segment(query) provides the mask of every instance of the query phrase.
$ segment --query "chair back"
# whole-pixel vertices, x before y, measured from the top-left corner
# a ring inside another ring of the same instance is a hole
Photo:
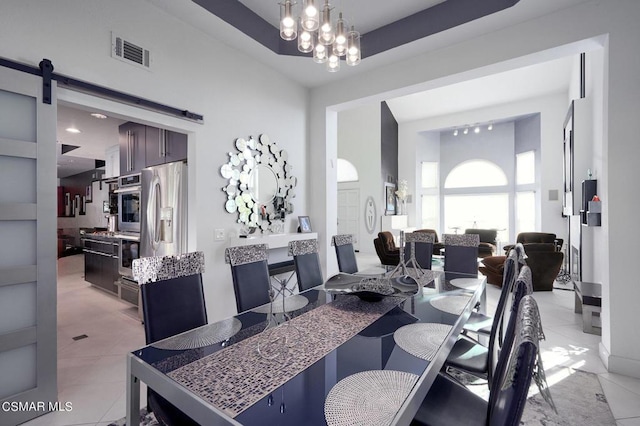
[[[204,254],[200,251],[177,256],[148,257],[135,259],[132,266],[133,275],[140,285],[146,343],[149,344],[192,329],[207,324],[207,316],[201,275],[204,270]]]
[[[270,293],[271,285],[268,267],[267,256],[268,245],[264,244],[256,244],[236,247],[230,247],[225,249],[225,262],[231,265],[232,278],[236,300],[237,313],[246,311],[270,302]]]
[[[529,268],[524,266],[517,278],[513,277],[511,283],[503,282],[503,286],[493,322],[488,345],[488,381],[490,388],[493,386],[493,376],[500,374],[499,358],[498,353],[508,352],[510,350],[514,340],[516,315],[522,298],[532,293],[531,276]],[[507,322],[507,328],[503,342],[499,337],[499,330],[502,326],[505,314],[505,308],[508,303],[508,295],[512,293],[511,307]],[[515,256],[511,256],[506,260],[510,263],[505,264],[505,275],[508,275],[506,270],[515,259]]]
[[[413,258],[417,264],[418,267],[422,269],[431,269],[432,261],[433,247],[435,238],[434,234],[421,232],[404,233],[405,240],[404,257],[406,264]]]
[[[291,241],[288,245],[288,254],[293,257],[297,280],[298,288],[300,292],[315,287],[324,283],[318,252],[318,244],[317,239],[307,239],[305,240]]]
[[[525,295],[519,301],[517,310],[512,317],[516,318],[508,324],[513,326],[513,342],[508,350],[504,348],[500,355],[499,365],[494,376],[489,398],[487,424],[493,426],[519,425],[522,416],[532,378],[537,375],[536,381],[544,398],[555,408],[544,379],[544,373],[539,356],[539,341],[544,338],[538,309],[535,299],[530,295]]]
[[[353,243],[353,236],[349,234],[344,234],[340,235],[336,235],[332,237],[332,243],[335,247],[339,271],[346,273],[356,273],[358,270]]]
[[[445,272],[453,272],[469,274],[478,274],[478,255],[479,235],[475,234],[444,234],[443,239],[445,250],[445,257],[444,268]]]
[[[478,234],[481,242],[489,243],[495,245],[497,237],[497,230],[493,229],[485,229],[471,228],[469,229],[465,229],[465,234]]]

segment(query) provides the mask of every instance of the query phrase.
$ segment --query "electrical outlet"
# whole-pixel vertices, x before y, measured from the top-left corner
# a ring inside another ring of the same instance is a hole
[[[226,238],[225,231],[224,229],[215,229],[214,232],[214,238],[216,241],[220,241],[225,239]]]

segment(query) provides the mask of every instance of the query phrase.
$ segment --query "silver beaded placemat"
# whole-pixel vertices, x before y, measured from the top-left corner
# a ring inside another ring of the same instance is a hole
[[[475,289],[479,284],[479,283],[478,279],[472,278],[455,278],[457,279],[453,279],[449,282],[455,287],[465,289]]]
[[[252,311],[258,313],[268,314],[269,312],[274,313],[278,313],[289,312],[301,309],[307,305],[309,301],[306,297],[299,295],[294,295],[287,297],[284,301],[284,307],[281,299],[273,300],[271,312],[269,304],[263,305],[253,309]]]
[[[424,360],[431,361],[442,344],[449,334],[452,328],[450,325],[435,323],[417,323],[404,326],[395,331],[394,336],[395,341],[398,346],[410,354]]]
[[[196,329],[183,333],[172,338],[163,340],[158,342],[152,343],[151,346],[159,349],[172,350],[182,350],[200,348],[222,342],[232,337],[239,332],[242,326],[241,321],[236,318],[230,318],[220,322],[201,328]]]
[[[441,311],[449,313],[456,315],[460,315],[462,313],[469,302],[471,297],[470,296],[456,295],[448,296],[436,297],[430,300],[430,304],[435,308]]]
[[[376,370],[361,372],[348,376],[337,383],[330,391],[325,401],[324,412],[328,426],[386,426],[390,425],[394,417],[406,399],[419,377],[412,373],[390,370]]]

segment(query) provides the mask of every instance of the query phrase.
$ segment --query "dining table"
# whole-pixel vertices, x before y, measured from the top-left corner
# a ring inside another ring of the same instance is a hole
[[[409,425],[437,376],[462,329],[474,309],[483,311],[486,305],[486,279],[482,276],[432,270],[396,270],[393,274],[385,273],[368,275],[340,273],[331,277],[322,285],[210,324],[150,344],[127,354],[127,425],[138,425],[140,417],[140,382],[144,383],[201,425]]]

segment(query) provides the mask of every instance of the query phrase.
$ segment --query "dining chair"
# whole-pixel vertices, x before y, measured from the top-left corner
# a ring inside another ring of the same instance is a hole
[[[230,265],[234,290],[236,301],[237,312],[240,313],[268,303],[270,303],[271,284],[268,267],[268,244],[255,244],[235,247],[229,247],[225,249],[225,262]]]
[[[349,273],[354,273],[358,272],[358,268],[353,245],[353,235],[346,234],[332,236],[332,243],[335,247],[339,270],[340,272]]]
[[[315,287],[324,283],[318,251],[318,244],[317,239],[308,239],[304,240],[292,241],[288,243],[288,254],[293,257],[299,292]]]
[[[471,315],[463,327],[464,332],[472,332],[481,335],[490,336],[494,318],[501,315],[499,330],[499,344],[501,345],[502,341],[503,323],[502,318],[504,314],[504,308],[508,295],[512,291],[515,280],[519,273],[520,268],[519,253],[515,247],[509,253],[505,260],[502,275],[502,283],[500,295],[496,309],[493,316],[489,316],[476,311],[472,311]]]
[[[444,268],[445,272],[452,272],[469,274],[474,275],[478,275],[478,258],[479,234],[443,234],[443,241],[445,249],[444,260]]]
[[[138,258],[133,261],[132,272],[140,286],[146,343],[151,344],[157,341],[207,324],[207,316],[201,275],[204,270],[204,252],[194,252],[176,256],[166,256]],[[193,420],[150,388],[148,388],[147,399],[148,411],[153,412],[160,425],[198,425]]]
[[[491,332],[487,347],[463,334],[456,341],[445,362],[445,369],[452,368],[466,372],[478,377],[487,379],[487,384],[491,387],[496,365],[498,352],[509,348],[509,345],[513,338],[514,329],[507,326],[502,347],[497,343],[498,329],[501,325],[502,315],[496,315],[493,320]],[[529,267],[523,266],[513,288],[511,308],[509,312],[509,321],[517,313],[520,301],[524,296],[532,293],[531,274]],[[506,296],[502,298],[503,294],[508,294],[508,290],[504,292],[499,301],[506,303]],[[497,308],[504,310],[504,305]]]
[[[521,298],[516,312],[509,322],[509,327],[515,330],[513,343],[509,348],[505,347],[500,354],[487,401],[456,381],[444,374],[438,374],[426,397],[423,401],[411,425],[416,426],[441,426],[474,425],[509,426],[520,424],[530,385],[534,376],[543,396],[554,407],[543,378],[544,374],[539,357],[539,341],[544,338],[537,304],[530,294]]]
[[[404,255],[405,263],[408,264],[413,259],[418,267],[422,269],[431,269],[432,265],[432,260],[434,240],[434,234],[421,232],[404,233],[405,244]]]

